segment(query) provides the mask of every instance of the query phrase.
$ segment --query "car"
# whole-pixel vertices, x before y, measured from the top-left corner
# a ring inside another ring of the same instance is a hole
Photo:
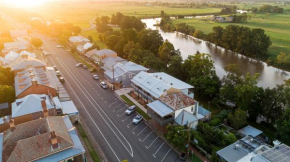
[[[55,46],[58,48],[62,48],[64,46],[60,45]]]
[[[51,55],[51,53],[46,51],[43,51],[43,55],[48,56],[46,55]]]
[[[137,106],[133,105],[129,107],[125,112],[126,115],[131,115],[135,110],[136,112],[136,107]]]
[[[83,65],[83,68],[86,69],[87,69],[87,65]]]
[[[59,77],[60,82],[62,83],[66,82],[65,81],[63,77]]]
[[[135,124],[139,124],[142,120],[144,118],[140,115],[136,115],[138,116],[135,116],[132,122]]]
[[[108,88],[107,84],[103,81],[101,83],[100,81],[100,85],[103,89],[107,89]]]
[[[97,80],[99,79],[98,75],[93,75],[93,77],[96,81]]]
[[[55,66],[53,66],[53,69],[56,71],[58,71],[58,68]]]
[[[83,65],[82,63],[78,63],[77,62],[76,67],[79,67]]]
[[[56,71],[56,76],[60,77],[61,75],[60,71]]]
[[[183,161],[185,161],[187,157],[186,153],[184,152],[180,152],[179,156],[179,160],[180,159]]]

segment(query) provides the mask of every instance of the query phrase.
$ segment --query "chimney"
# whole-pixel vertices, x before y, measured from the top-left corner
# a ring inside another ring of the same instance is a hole
[[[14,119],[10,119],[9,124],[11,131],[12,133],[16,128],[14,123]]]
[[[199,103],[197,101],[195,105],[195,110],[194,114],[197,118],[198,116],[198,111]]]
[[[44,117],[47,117],[48,115],[48,111],[45,100],[41,100],[42,110],[43,108],[43,113]]]
[[[36,79],[34,78],[33,77],[31,83],[32,81],[32,85],[37,85],[38,83]]]
[[[7,123],[7,120],[5,115],[3,118],[3,122],[6,123]]]
[[[55,131],[51,131],[51,144],[53,149],[55,149],[59,147],[56,134],[55,135]]]

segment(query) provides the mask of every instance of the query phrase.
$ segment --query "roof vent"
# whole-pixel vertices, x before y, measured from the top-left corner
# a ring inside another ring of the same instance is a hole
[[[161,80],[162,80],[162,77],[158,78]]]
[[[173,85],[173,83],[170,83],[170,85]]]
[[[241,147],[239,146],[241,145],[237,144],[235,145],[235,149],[237,149]]]
[[[250,138],[250,142],[253,142],[254,141],[253,138]]]

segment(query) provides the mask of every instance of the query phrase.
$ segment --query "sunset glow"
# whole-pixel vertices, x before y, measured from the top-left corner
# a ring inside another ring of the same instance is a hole
[[[27,7],[31,7],[43,4],[45,2],[49,0],[5,0],[4,2],[9,5],[13,5],[15,7],[22,7],[20,8],[24,7],[22,8]]]

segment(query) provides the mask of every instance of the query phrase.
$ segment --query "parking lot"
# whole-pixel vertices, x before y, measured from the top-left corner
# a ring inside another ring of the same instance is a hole
[[[144,120],[143,120],[137,125],[133,123],[132,122],[133,118],[138,114],[135,112],[130,115],[126,115],[125,112],[128,107],[128,105],[127,105],[120,100],[118,98],[117,100],[109,105],[109,109],[119,118],[120,122],[122,122],[132,134],[132,138],[137,138],[140,143],[140,147],[145,147],[148,152],[159,162],[175,162],[182,161],[178,158],[178,154],[165,142],[146,124]]]

